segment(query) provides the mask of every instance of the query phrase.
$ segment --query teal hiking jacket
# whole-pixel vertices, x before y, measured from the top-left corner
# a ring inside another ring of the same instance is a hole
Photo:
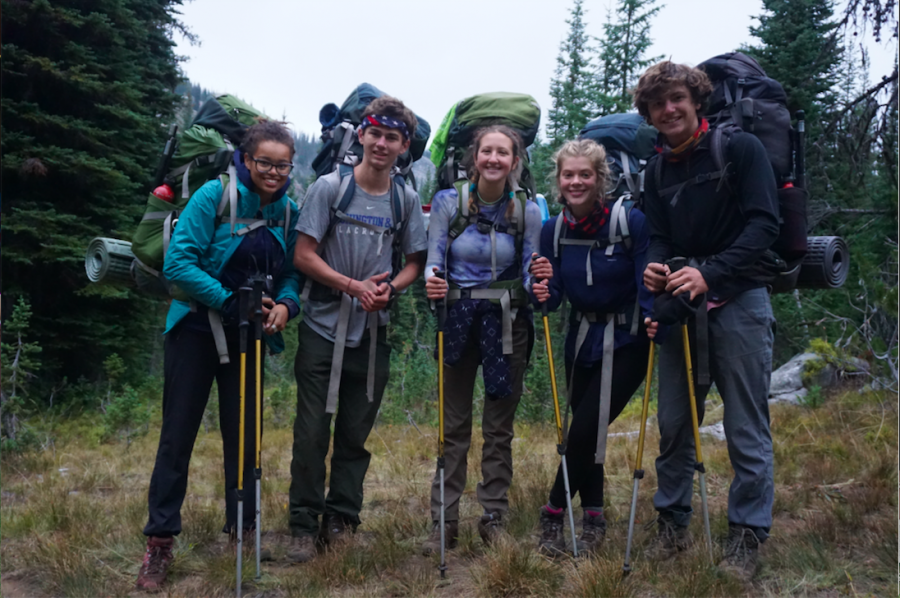
[[[163,271],[166,278],[198,303],[220,311],[225,301],[234,293],[219,282],[220,275],[243,238],[232,234],[227,210],[218,226],[216,213],[223,191],[221,182],[217,179],[208,182],[196,191],[179,217],[165,260]],[[275,302],[290,298],[300,307],[299,293],[301,276],[293,266],[294,247],[297,236],[295,227],[299,214],[296,204],[286,194],[277,201],[262,208],[262,217],[275,221],[284,220],[286,202],[290,202],[291,218],[287,240],[282,226],[267,227],[285,252],[283,271],[275,279]],[[260,196],[236,180],[239,197],[237,218],[254,219],[260,209]],[[172,299],[167,316],[165,334],[170,331],[191,311],[189,302]],[[273,353],[278,353],[285,349],[281,333],[263,336]],[[247,225],[238,223],[235,227],[236,232]]]

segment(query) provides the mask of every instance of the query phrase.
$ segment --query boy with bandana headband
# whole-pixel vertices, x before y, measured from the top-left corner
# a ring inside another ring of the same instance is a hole
[[[371,456],[364,446],[375,419],[389,376],[390,348],[386,339],[386,326],[389,320],[388,301],[422,274],[427,244],[419,197],[411,187],[399,184],[390,173],[397,157],[408,149],[417,124],[414,114],[398,100],[385,95],[371,102],[364,112],[358,135],[364,151],[363,159],[345,178],[337,171],[321,178],[309,189],[297,227],[298,237],[293,264],[311,280],[300,326],[295,369],[298,391],[298,408],[295,422],[290,494],[290,526],[293,539],[288,558],[296,562],[307,562],[316,556],[316,536],[322,544],[341,542],[359,525],[363,494],[363,482]],[[336,413],[328,495],[325,495],[325,460],[329,445],[332,415]],[[333,207],[350,185],[355,185],[352,198],[343,213],[335,213]],[[393,251],[401,251],[406,263],[398,272],[391,272]],[[399,195],[403,222],[394,223],[393,199]]]
[[[689,323],[699,416],[702,421],[705,396],[714,380],[724,403],[724,426],[730,458],[735,472],[728,498],[729,535],[721,568],[748,582],[758,569],[758,551],[771,526],[774,489],[773,453],[767,400],[770,380],[775,322],[761,265],[779,230],[776,182],[765,148],[754,135],[740,131],[723,134],[725,169],[717,169],[711,152],[709,126],[702,113],[713,88],[705,72],[666,61],[653,66],[640,79],[633,100],[640,114],[660,132],[658,151],[646,167],[644,208],[651,232],[643,283],[651,292],[683,295],[699,306]],[[683,346],[676,337],[662,345],[659,363],[659,399],[660,455],[656,462],[659,486],[653,502],[659,514],[658,534],[646,555],[660,560],[670,557],[690,544],[687,528],[692,512],[694,445]],[[687,265],[673,273],[665,263],[676,256],[687,258]]]

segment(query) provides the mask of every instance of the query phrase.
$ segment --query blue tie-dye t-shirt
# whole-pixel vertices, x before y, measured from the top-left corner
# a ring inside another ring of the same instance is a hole
[[[449,257],[449,266],[445,266],[444,261],[449,225],[458,210],[458,196],[455,189],[446,189],[435,194],[432,203],[428,233],[429,239],[426,272],[426,279],[432,276],[434,267],[447,271],[448,279],[462,288],[476,288],[489,286],[492,277],[490,235],[479,232],[474,220],[451,245]],[[525,229],[521,269],[526,288],[530,289],[531,281],[528,271],[532,253],[539,251],[541,227],[542,223],[540,210],[536,203],[527,201],[525,213]],[[496,237],[497,243],[496,270],[498,276],[512,264],[515,258],[515,239],[513,234],[498,233]],[[509,202],[502,202],[492,206],[481,206],[480,215],[488,220],[506,223],[505,213]]]

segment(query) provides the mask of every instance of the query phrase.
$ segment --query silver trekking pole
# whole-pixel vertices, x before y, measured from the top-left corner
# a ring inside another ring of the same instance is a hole
[[[638,496],[639,482],[644,476],[642,465],[646,426],[648,417],[650,394],[655,352],[655,343],[651,340],[649,352],[648,363],[642,408],[641,423],[639,435],[638,449],[634,474],[633,490],[630,513],[625,558],[623,566],[623,576],[627,576],[631,572],[630,559]]]
[[[563,477],[570,528],[572,536],[573,555],[577,558],[578,552],[576,534],[566,459],[566,447],[558,395],[558,391],[549,325],[547,305],[545,301],[542,305],[542,317],[550,376],[558,440],[557,451],[561,458],[561,466]]]

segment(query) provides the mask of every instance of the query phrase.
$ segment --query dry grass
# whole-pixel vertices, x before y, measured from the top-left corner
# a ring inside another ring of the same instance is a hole
[[[291,430],[266,431],[262,501],[266,544],[273,549],[277,562],[265,564],[262,579],[255,582],[251,548],[243,571],[247,596],[428,596],[450,598],[465,596],[775,596],[894,595],[897,591],[897,413],[895,396],[846,392],[817,409],[776,405],[772,410],[776,465],[775,525],[764,552],[762,571],[751,587],[720,573],[708,562],[700,517],[692,523],[696,546],[667,563],[648,563],[642,555],[651,533],[642,526],[652,520],[657,432],[649,427],[644,477],[640,488],[632,575],[621,577],[636,445],[634,437],[612,437],[607,462],[607,540],[599,554],[590,560],[546,559],[534,552],[538,530],[538,508],[546,499],[558,460],[553,426],[518,425],[514,451],[515,480],[511,491],[506,539],[485,549],[474,526],[480,510],[474,495],[480,467],[478,431],[469,458],[470,479],[460,505],[462,518],[460,547],[448,555],[448,582],[439,582],[436,557],[420,557],[418,547],[429,531],[428,495],[435,464],[435,430],[405,426],[379,426],[368,442],[373,454],[360,530],[352,544],[324,554],[305,566],[288,566],[283,559],[288,543],[287,509]],[[152,434],[131,444],[97,446],[79,438],[57,442],[55,451],[15,457],[5,455],[1,464],[2,596],[130,596],[143,549],[147,488],[158,438]],[[189,493],[183,509],[184,532],[176,541],[176,555],[166,596],[232,596],[235,577],[234,558],[221,531],[224,505],[220,436],[200,431],[191,467]],[[727,489],[732,475],[724,443],[705,437],[712,528],[718,542],[727,534]],[[612,433],[637,429],[640,405],[635,400],[611,429]],[[706,424],[722,418],[713,398]]]

